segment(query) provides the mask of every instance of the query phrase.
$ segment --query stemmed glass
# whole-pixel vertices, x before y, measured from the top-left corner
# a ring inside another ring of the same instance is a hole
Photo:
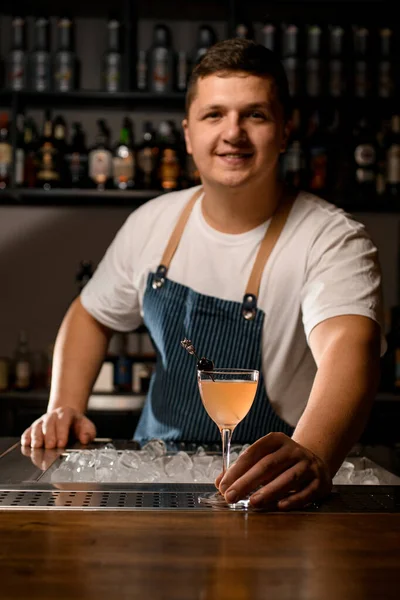
[[[246,369],[215,368],[211,370],[197,370],[197,377],[201,398],[205,409],[210,417],[216,424],[220,430],[222,441],[223,475],[229,467],[230,461],[230,447],[232,434],[238,423],[244,419],[251,407],[256,394],[259,377],[259,371]],[[228,504],[220,492],[214,492],[199,496],[198,500],[202,504],[218,507],[239,509],[248,507],[248,500],[243,500],[233,504]]]

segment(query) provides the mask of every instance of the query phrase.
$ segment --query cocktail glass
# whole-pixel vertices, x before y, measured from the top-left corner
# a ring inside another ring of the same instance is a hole
[[[232,434],[236,426],[245,418],[253,403],[257,389],[259,377],[259,371],[246,369],[218,368],[211,371],[198,370],[197,374],[200,393],[204,407],[210,417],[217,425],[221,433],[222,443],[223,473],[229,468],[230,460],[230,447]],[[199,496],[198,500],[202,504],[206,504],[214,507],[238,509],[248,509],[249,500],[242,500],[234,504],[227,503],[223,495],[219,492],[214,492]]]

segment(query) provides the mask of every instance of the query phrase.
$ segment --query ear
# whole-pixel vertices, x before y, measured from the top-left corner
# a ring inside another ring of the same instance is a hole
[[[186,117],[182,122],[182,126],[184,134],[185,142],[186,146],[186,150],[188,154],[192,154],[192,147],[190,141],[189,131],[188,126],[188,120]]]

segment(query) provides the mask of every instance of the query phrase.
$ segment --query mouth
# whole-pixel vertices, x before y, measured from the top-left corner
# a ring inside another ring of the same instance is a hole
[[[216,153],[217,157],[222,160],[225,164],[234,165],[241,165],[245,163],[253,157],[253,152],[228,152],[224,153]]]

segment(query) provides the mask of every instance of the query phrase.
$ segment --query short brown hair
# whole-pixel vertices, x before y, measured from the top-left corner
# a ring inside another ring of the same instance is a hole
[[[254,41],[240,38],[234,38],[219,42],[209,48],[192,72],[188,83],[186,95],[186,113],[187,115],[196,93],[196,87],[198,80],[217,73],[226,74],[233,72],[244,72],[262,77],[272,78],[276,85],[278,98],[283,108],[285,120],[290,117],[291,109],[290,95],[287,78],[282,64],[275,53]]]

